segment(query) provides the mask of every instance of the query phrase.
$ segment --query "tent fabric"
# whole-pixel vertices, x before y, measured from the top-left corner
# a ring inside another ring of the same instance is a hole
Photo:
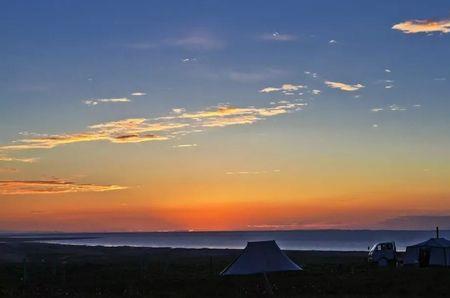
[[[432,247],[450,247],[450,240],[448,240],[444,238],[432,238],[428,240],[408,247],[421,247],[425,246]]]
[[[450,266],[450,241],[444,238],[432,238],[428,240],[408,247],[407,248],[403,259],[405,265],[420,265],[420,256],[421,250],[426,250],[429,254],[429,258],[428,265],[433,266]]]
[[[243,275],[281,271],[297,271],[302,269],[285,255],[280,249],[274,240],[270,241],[266,241],[248,242],[244,250],[238,258],[221,272],[221,275]]]

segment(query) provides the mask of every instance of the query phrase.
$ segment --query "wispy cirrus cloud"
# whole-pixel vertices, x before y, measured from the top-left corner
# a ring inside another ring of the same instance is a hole
[[[188,63],[197,62],[197,58],[193,57],[189,58],[185,58],[181,59],[181,62],[184,63]]]
[[[297,40],[297,36],[291,34],[287,34],[278,32],[274,32],[272,33],[267,33],[260,36],[262,37],[259,37],[263,40],[270,41],[277,41],[284,42],[293,41]]]
[[[326,81],[325,82],[325,83],[328,87],[333,88],[339,89],[343,91],[356,91],[360,89],[365,87],[365,86],[359,83],[357,84],[348,84],[340,82]]]
[[[285,100],[283,103],[266,107],[236,107],[229,105],[222,105],[188,113],[185,109],[180,108],[176,108],[168,115],[151,119],[143,118],[132,118],[95,124],[90,126],[85,130],[80,132],[51,135],[41,134],[27,134],[26,137],[15,141],[8,145],[0,146],[0,150],[48,149],[63,145],[83,142],[104,141],[108,141],[112,143],[134,143],[169,140],[177,136],[201,131],[206,128],[215,127],[224,127],[232,125],[252,124],[273,116],[284,114],[303,109],[308,104],[299,102],[291,103]]]
[[[393,25],[392,29],[401,31],[406,34],[425,33],[434,33],[432,32],[449,33],[450,31],[450,19],[438,20],[419,20],[410,20]]]
[[[149,50],[161,48],[172,47],[181,48],[187,50],[199,51],[203,51],[216,50],[224,48],[226,44],[224,40],[221,39],[208,30],[201,29],[188,32],[183,35],[176,36],[158,40],[146,41],[142,41],[126,44],[125,46],[132,49],[139,50]],[[185,63],[196,61],[196,58],[186,58],[181,61]]]
[[[94,106],[99,104],[100,103],[124,103],[131,102],[131,100],[125,97],[121,97],[123,98],[108,98],[94,99],[84,100],[83,103],[90,106]],[[146,95],[144,94],[139,93],[138,96],[141,95]],[[131,94],[136,96],[137,93],[133,93],[135,94]]]
[[[206,31],[195,31],[197,32],[192,32],[183,36],[175,38],[167,39],[162,43],[172,46],[179,47],[190,50],[204,50],[202,51],[210,50],[214,50],[221,49],[225,46],[225,42],[217,37],[211,33]]]
[[[34,180],[30,181],[24,180],[7,180],[3,181],[0,181],[0,195],[25,195],[48,194],[76,193],[83,192],[102,192],[126,189],[128,188],[124,186],[114,185],[79,184],[73,182],[61,180]]]
[[[295,85],[290,83],[286,83],[279,87],[266,87],[258,91],[261,93],[265,93],[278,92],[280,91],[283,92],[287,92],[298,91],[296,90],[307,88],[307,86],[303,85]]]
[[[180,123],[148,123],[146,118],[131,118],[122,120],[91,125],[88,130],[77,133],[71,133],[56,135],[42,135],[30,138],[17,140],[13,144],[1,147],[0,149],[7,150],[42,149],[47,149],[62,145],[81,142],[104,141],[109,141],[113,143],[134,143],[161,140],[166,140],[169,138],[155,133],[187,126]]]
[[[137,92],[139,91],[131,93],[132,96],[144,96],[148,94],[144,92]]]
[[[0,162],[16,162],[29,163],[33,163],[37,161],[39,159],[37,158],[20,158],[5,156],[0,156]]]
[[[393,111],[406,111],[407,109],[407,108],[393,104],[394,105],[390,105],[388,108],[388,110]]]
[[[228,175],[257,175],[264,174],[279,173],[282,171],[278,169],[273,169],[275,170],[264,170],[250,171],[244,170],[246,171],[229,171],[224,174]]]
[[[309,71],[304,71],[304,74],[309,76],[315,79],[317,79],[319,76],[317,73]]]
[[[403,106],[400,106],[396,104],[393,104],[386,107],[380,107],[372,108],[371,111],[373,112],[390,111],[398,112],[399,111],[407,111],[407,108]],[[419,108],[422,106],[420,105],[413,105],[414,108]]]
[[[172,112],[176,114],[180,114],[186,111],[186,109],[184,108],[174,108],[173,107]]]
[[[282,104],[275,106],[259,108],[252,107],[242,108],[225,105],[223,106],[218,106],[217,108],[209,109],[192,113],[184,113],[179,116],[179,118],[192,119],[200,120],[206,118],[206,120],[203,120],[202,126],[208,127],[213,126],[225,126],[235,124],[240,124],[253,123],[266,117],[268,117],[288,113],[288,112],[301,109],[308,104],[304,103],[291,103],[286,101]]]
[[[194,143],[195,144],[180,144],[172,146],[174,148],[188,148],[197,147],[198,145]]]

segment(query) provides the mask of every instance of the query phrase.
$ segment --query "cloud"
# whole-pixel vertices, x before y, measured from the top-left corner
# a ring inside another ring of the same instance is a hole
[[[311,94],[316,95],[320,95],[321,91],[322,90],[314,89],[311,91]]]
[[[183,63],[185,63],[196,62],[197,60],[197,58],[184,58],[180,61]]]
[[[406,111],[407,109],[403,107],[399,106],[395,104],[393,104],[388,107],[390,111]]]
[[[100,103],[123,103],[130,102],[132,101],[125,97],[121,98],[111,98],[93,99],[86,100],[82,101],[87,105],[92,106],[98,105]],[[138,95],[146,95],[144,94],[138,93],[140,94]],[[132,95],[134,95],[133,93]]]
[[[89,126],[89,130],[77,133],[67,134],[39,136],[15,141],[14,144],[0,147],[0,149],[9,150],[40,149],[44,149],[53,148],[60,145],[83,142],[102,141],[109,141],[113,143],[135,143],[162,140],[167,140],[169,137],[157,135],[156,133],[186,126],[185,124],[179,123],[152,123],[143,118],[131,118],[122,120],[102,123]]]
[[[382,108],[372,108],[371,111],[374,112],[379,112],[385,110]]]
[[[263,34],[261,37],[262,40],[271,41],[278,41],[285,42],[290,41],[294,41],[298,38],[294,35],[288,34],[282,34],[278,32],[275,32],[271,33]]]
[[[392,104],[385,108],[378,107],[376,108],[372,108],[371,110],[372,112],[389,111],[405,111],[408,109],[406,108],[401,106],[395,105],[397,104]],[[413,107],[415,107],[414,105]],[[417,106],[416,108],[418,108]]]
[[[266,107],[235,107],[228,105],[222,105],[188,113],[185,109],[178,108],[174,109],[172,113],[166,116],[158,117],[153,119],[141,118],[132,118],[95,124],[90,126],[85,130],[80,132],[50,135],[42,134],[27,134],[25,138],[13,141],[10,145],[0,146],[0,150],[48,149],[63,145],[74,143],[100,141],[108,141],[112,143],[136,143],[152,141],[161,141],[171,139],[178,135],[184,135],[201,131],[206,128],[211,127],[223,127],[231,125],[247,124],[251,124],[273,116],[284,114],[303,109],[308,104],[304,103],[291,103],[287,101],[285,103]]]
[[[172,112],[176,114],[180,114],[186,111],[186,109],[182,108],[174,108],[173,107]]]
[[[325,81],[325,84],[330,87],[333,88],[339,89],[343,91],[355,91],[365,87],[364,85],[357,83],[359,84],[350,85],[352,84],[347,84],[339,82]]]
[[[7,180],[5,181],[0,181],[0,195],[24,195],[47,194],[75,193],[82,192],[102,192],[126,189],[127,187],[115,185],[106,185],[84,184],[78,184],[73,182],[60,180],[42,180],[34,181],[12,180]]]
[[[258,108],[252,107],[242,108],[230,106],[219,106],[215,108],[193,113],[184,113],[179,116],[179,118],[202,120],[202,127],[212,127],[221,126],[219,127],[238,124],[250,124],[268,117],[287,113],[295,110],[299,110],[306,106],[306,103],[288,103],[270,107]]]
[[[223,41],[214,36],[208,32],[196,32],[177,38],[166,40],[165,43],[171,46],[181,47],[185,49],[192,50],[215,50],[223,48],[225,44]]]
[[[174,148],[185,148],[196,147],[199,145],[195,144],[181,144],[172,146]]]
[[[306,88],[306,86],[302,85],[295,85],[287,83],[285,84],[284,84],[280,87],[266,87],[260,90],[259,92],[262,93],[268,93],[281,91],[283,92],[287,92],[296,91],[300,89]]]
[[[313,78],[318,78],[318,74],[314,72],[306,71],[304,71],[304,75],[305,74],[312,77]]]
[[[181,36],[158,40],[147,42],[149,41],[144,41],[127,44],[125,46],[132,49],[139,50],[151,50],[155,49],[171,47],[175,47],[184,49],[189,50],[200,50],[204,51],[221,49],[225,47],[225,42],[215,36],[210,32],[203,30],[196,30],[198,31],[190,32]],[[185,58],[181,61],[185,63],[195,61],[195,58]]]
[[[282,171],[278,169],[273,169],[275,170],[268,170],[250,171],[229,171],[224,174],[229,175],[255,175],[266,174],[275,173],[279,173]]]
[[[393,25],[392,29],[401,31],[406,34],[425,33],[439,32],[444,33],[450,33],[450,19],[445,19],[440,21],[430,20],[410,20],[400,23]]]
[[[257,171],[239,171],[237,172],[226,172],[227,175],[258,175],[262,173],[263,172]]]
[[[148,94],[144,92],[143,92],[134,92],[130,94],[133,96],[144,96]]]
[[[37,161],[39,159],[37,158],[17,158],[5,156],[0,156],[0,162],[18,162],[29,163],[33,163]]]

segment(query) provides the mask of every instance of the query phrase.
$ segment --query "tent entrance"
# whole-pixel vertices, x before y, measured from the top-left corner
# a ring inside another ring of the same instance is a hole
[[[419,251],[419,263],[420,267],[428,267],[430,263],[430,250],[427,248],[420,248]]]

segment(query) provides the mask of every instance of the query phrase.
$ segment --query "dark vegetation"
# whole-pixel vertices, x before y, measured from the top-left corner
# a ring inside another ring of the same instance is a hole
[[[262,276],[219,277],[218,273],[239,254],[238,250],[183,249],[121,247],[115,248],[70,246],[32,243],[13,242],[0,244],[0,297],[262,297],[267,296]],[[298,272],[272,273],[268,275],[276,297],[325,297],[329,296],[352,297],[391,297],[402,296],[407,297],[422,296],[427,297],[448,296],[450,292],[450,270],[445,268],[375,268],[367,265],[365,252],[329,252],[291,251],[286,253],[297,263],[303,265],[304,271]]]

